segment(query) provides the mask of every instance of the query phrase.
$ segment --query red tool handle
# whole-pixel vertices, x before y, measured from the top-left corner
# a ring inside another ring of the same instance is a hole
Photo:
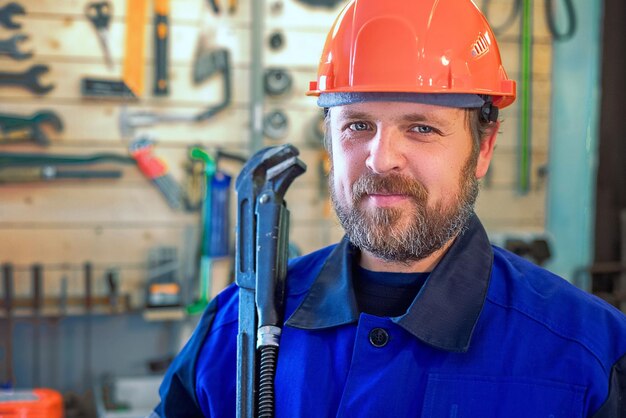
[[[135,159],[140,170],[145,176],[152,180],[161,177],[167,173],[167,166],[163,161],[151,153],[151,147],[145,147],[131,152],[132,157]]]

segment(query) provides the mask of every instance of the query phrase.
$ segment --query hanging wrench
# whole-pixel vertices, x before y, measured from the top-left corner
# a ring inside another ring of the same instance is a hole
[[[8,29],[17,29],[21,28],[21,24],[17,23],[12,20],[13,15],[25,15],[25,10],[22,6],[15,2],[11,2],[0,8],[0,25],[1,25]]]
[[[28,39],[28,36],[24,34],[17,34],[5,40],[0,40],[0,55],[6,55],[16,60],[22,60],[26,59],[31,58],[33,54],[32,51],[27,52],[23,52],[19,50],[18,44]]]
[[[50,142],[42,126],[49,125],[54,131],[59,132],[63,130],[63,124],[58,115],[50,111],[43,111],[37,112],[30,116],[26,116],[9,114],[0,114],[0,142],[8,142],[28,140],[31,139],[40,145],[49,145]]]
[[[49,71],[49,66],[37,64],[32,66],[27,70],[23,72],[0,72],[0,85],[11,85],[25,88],[36,94],[45,94],[54,88],[54,84],[44,85],[40,83],[39,77]]]

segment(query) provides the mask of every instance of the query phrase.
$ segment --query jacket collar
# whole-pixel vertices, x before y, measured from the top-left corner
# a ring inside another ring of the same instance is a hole
[[[453,244],[432,272],[429,278],[405,314],[391,319],[396,323],[421,341],[437,348],[454,352],[464,352],[468,350],[472,334],[483,307],[489,284],[493,259],[493,253],[486,232],[475,214],[468,222],[466,230],[458,236]],[[345,236],[329,255],[319,274],[301,303],[285,323],[289,326],[306,329],[321,329],[358,322],[359,313],[353,288],[352,269],[358,251]]]

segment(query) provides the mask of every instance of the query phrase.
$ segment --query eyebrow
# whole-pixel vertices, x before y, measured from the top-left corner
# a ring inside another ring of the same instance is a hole
[[[396,119],[396,121],[403,122],[428,122],[440,124],[449,124],[449,119],[441,117],[431,112],[429,113],[418,113],[406,114]]]
[[[339,118],[344,119],[368,119],[372,117],[369,113],[358,111],[345,110],[341,110],[339,113]]]

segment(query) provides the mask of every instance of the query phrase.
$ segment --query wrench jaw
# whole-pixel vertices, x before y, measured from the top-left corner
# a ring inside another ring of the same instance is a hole
[[[0,84],[14,86],[26,89],[33,93],[40,95],[47,93],[55,87],[54,84],[43,85],[40,81],[40,77],[49,71],[49,67],[41,64],[37,64],[32,66],[28,69],[22,72],[8,72],[0,71]]]
[[[25,15],[26,13],[25,9],[18,3],[13,2],[6,5],[2,8],[0,8],[0,25],[4,26],[7,29],[19,29],[22,27],[21,23],[14,22],[12,18],[16,15]]]
[[[22,60],[31,58],[33,54],[32,50],[26,52],[20,51],[19,44],[30,38],[24,34],[17,34],[5,40],[0,41],[0,55],[5,55],[10,57],[15,60]]]
[[[38,64],[31,67],[28,71],[26,75],[29,81],[29,87],[32,92],[36,94],[41,95],[45,94],[54,89],[55,85],[51,84],[45,85],[41,84],[39,79],[42,75],[47,73],[49,71],[49,67],[45,65]]]
[[[61,132],[64,127],[62,120],[58,116],[57,114],[51,111],[39,111],[32,120],[38,124],[46,124],[50,125],[52,129],[56,132]]]
[[[28,116],[5,114],[0,114],[0,133],[2,138],[1,142],[29,141],[33,141],[39,145],[46,146],[51,143],[46,133],[52,131],[61,132],[63,129],[63,124],[60,118],[52,111],[44,110]]]
[[[252,262],[255,258],[257,244],[254,233],[256,229],[257,219],[255,212],[257,199],[264,191],[270,192],[275,199],[282,201],[287,188],[296,177],[304,172],[305,166],[297,157],[300,153],[291,143],[260,150],[253,155],[244,166],[236,180],[235,186],[238,198],[238,244],[236,248],[236,258],[241,261],[237,271],[236,282],[241,288],[252,289],[256,288],[255,275],[255,269]]]
[[[51,129],[55,132],[61,132],[64,127],[60,118],[54,113],[50,111],[40,111],[32,119],[33,123],[32,128],[32,136],[36,143],[43,146],[47,146],[50,145],[50,141],[46,133],[46,130]]]
[[[17,60],[21,60],[30,59],[33,55],[33,50],[25,52],[19,50],[18,45],[19,44],[29,39],[29,36],[22,34],[17,34],[12,38],[13,46],[13,50],[11,54],[10,54],[13,59]]]

